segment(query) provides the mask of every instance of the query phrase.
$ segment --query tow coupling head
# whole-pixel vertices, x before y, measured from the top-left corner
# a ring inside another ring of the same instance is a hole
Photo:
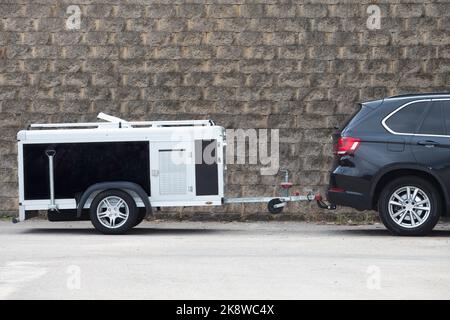
[[[332,203],[327,203],[327,202],[323,200],[322,196],[320,194],[316,194],[314,198],[314,199],[317,203],[318,207],[322,209],[333,210],[337,209],[336,208],[336,205]]]

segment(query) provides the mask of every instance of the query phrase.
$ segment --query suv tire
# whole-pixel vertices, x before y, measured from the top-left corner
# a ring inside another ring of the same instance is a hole
[[[381,220],[388,230],[397,235],[408,236],[421,236],[429,234],[435,226],[439,220],[442,205],[442,201],[437,189],[429,182],[421,178],[413,176],[407,176],[393,180],[385,186],[380,195],[378,207]]]

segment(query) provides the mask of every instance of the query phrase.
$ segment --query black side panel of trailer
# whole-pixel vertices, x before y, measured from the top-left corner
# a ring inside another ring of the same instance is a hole
[[[218,195],[218,177],[217,154],[217,140],[195,140],[195,158],[196,162],[195,169],[196,191],[196,195],[200,196],[207,195]]]
[[[35,144],[24,144],[23,148],[24,162],[24,195],[26,200],[49,199],[49,184],[48,161],[45,151],[51,149],[55,150],[54,165],[55,198],[76,198],[91,185],[101,182],[116,181],[130,181],[138,184],[150,195],[149,141],[131,141],[129,142],[103,142],[81,143]]]

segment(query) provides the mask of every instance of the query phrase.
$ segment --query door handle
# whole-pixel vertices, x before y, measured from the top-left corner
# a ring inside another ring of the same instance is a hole
[[[439,143],[435,141],[427,140],[421,140],[423,141],[418,141],[417,144],[422,146],[429,147],[434,147],[439,145]]]
[[[159,175],[159,170],[152,170],[151,173],[152,171],[152,176],[156,176],[155,177]]]

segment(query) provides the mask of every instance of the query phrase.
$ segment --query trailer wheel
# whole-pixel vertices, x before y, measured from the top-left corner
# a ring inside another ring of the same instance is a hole
[[[271,200],[268,203],[268,211],[273,214],[278,214],[282,212],[284,207],[276,207],[274,206],[283,202],[280,199],[276,198]]]
[[[134,227],[138,218],[138,210],[134,200],[128,193],[120,190],[107,190],[98,194],[94,199],[90,207],[90,214],[91,222],[97,230],[105,234],[122,234]]]
[[[139,225],[145,218],[146,216],[146,209],[145,207],[143,208],[138,208],[138,217],[136,221],[135,226]]]

